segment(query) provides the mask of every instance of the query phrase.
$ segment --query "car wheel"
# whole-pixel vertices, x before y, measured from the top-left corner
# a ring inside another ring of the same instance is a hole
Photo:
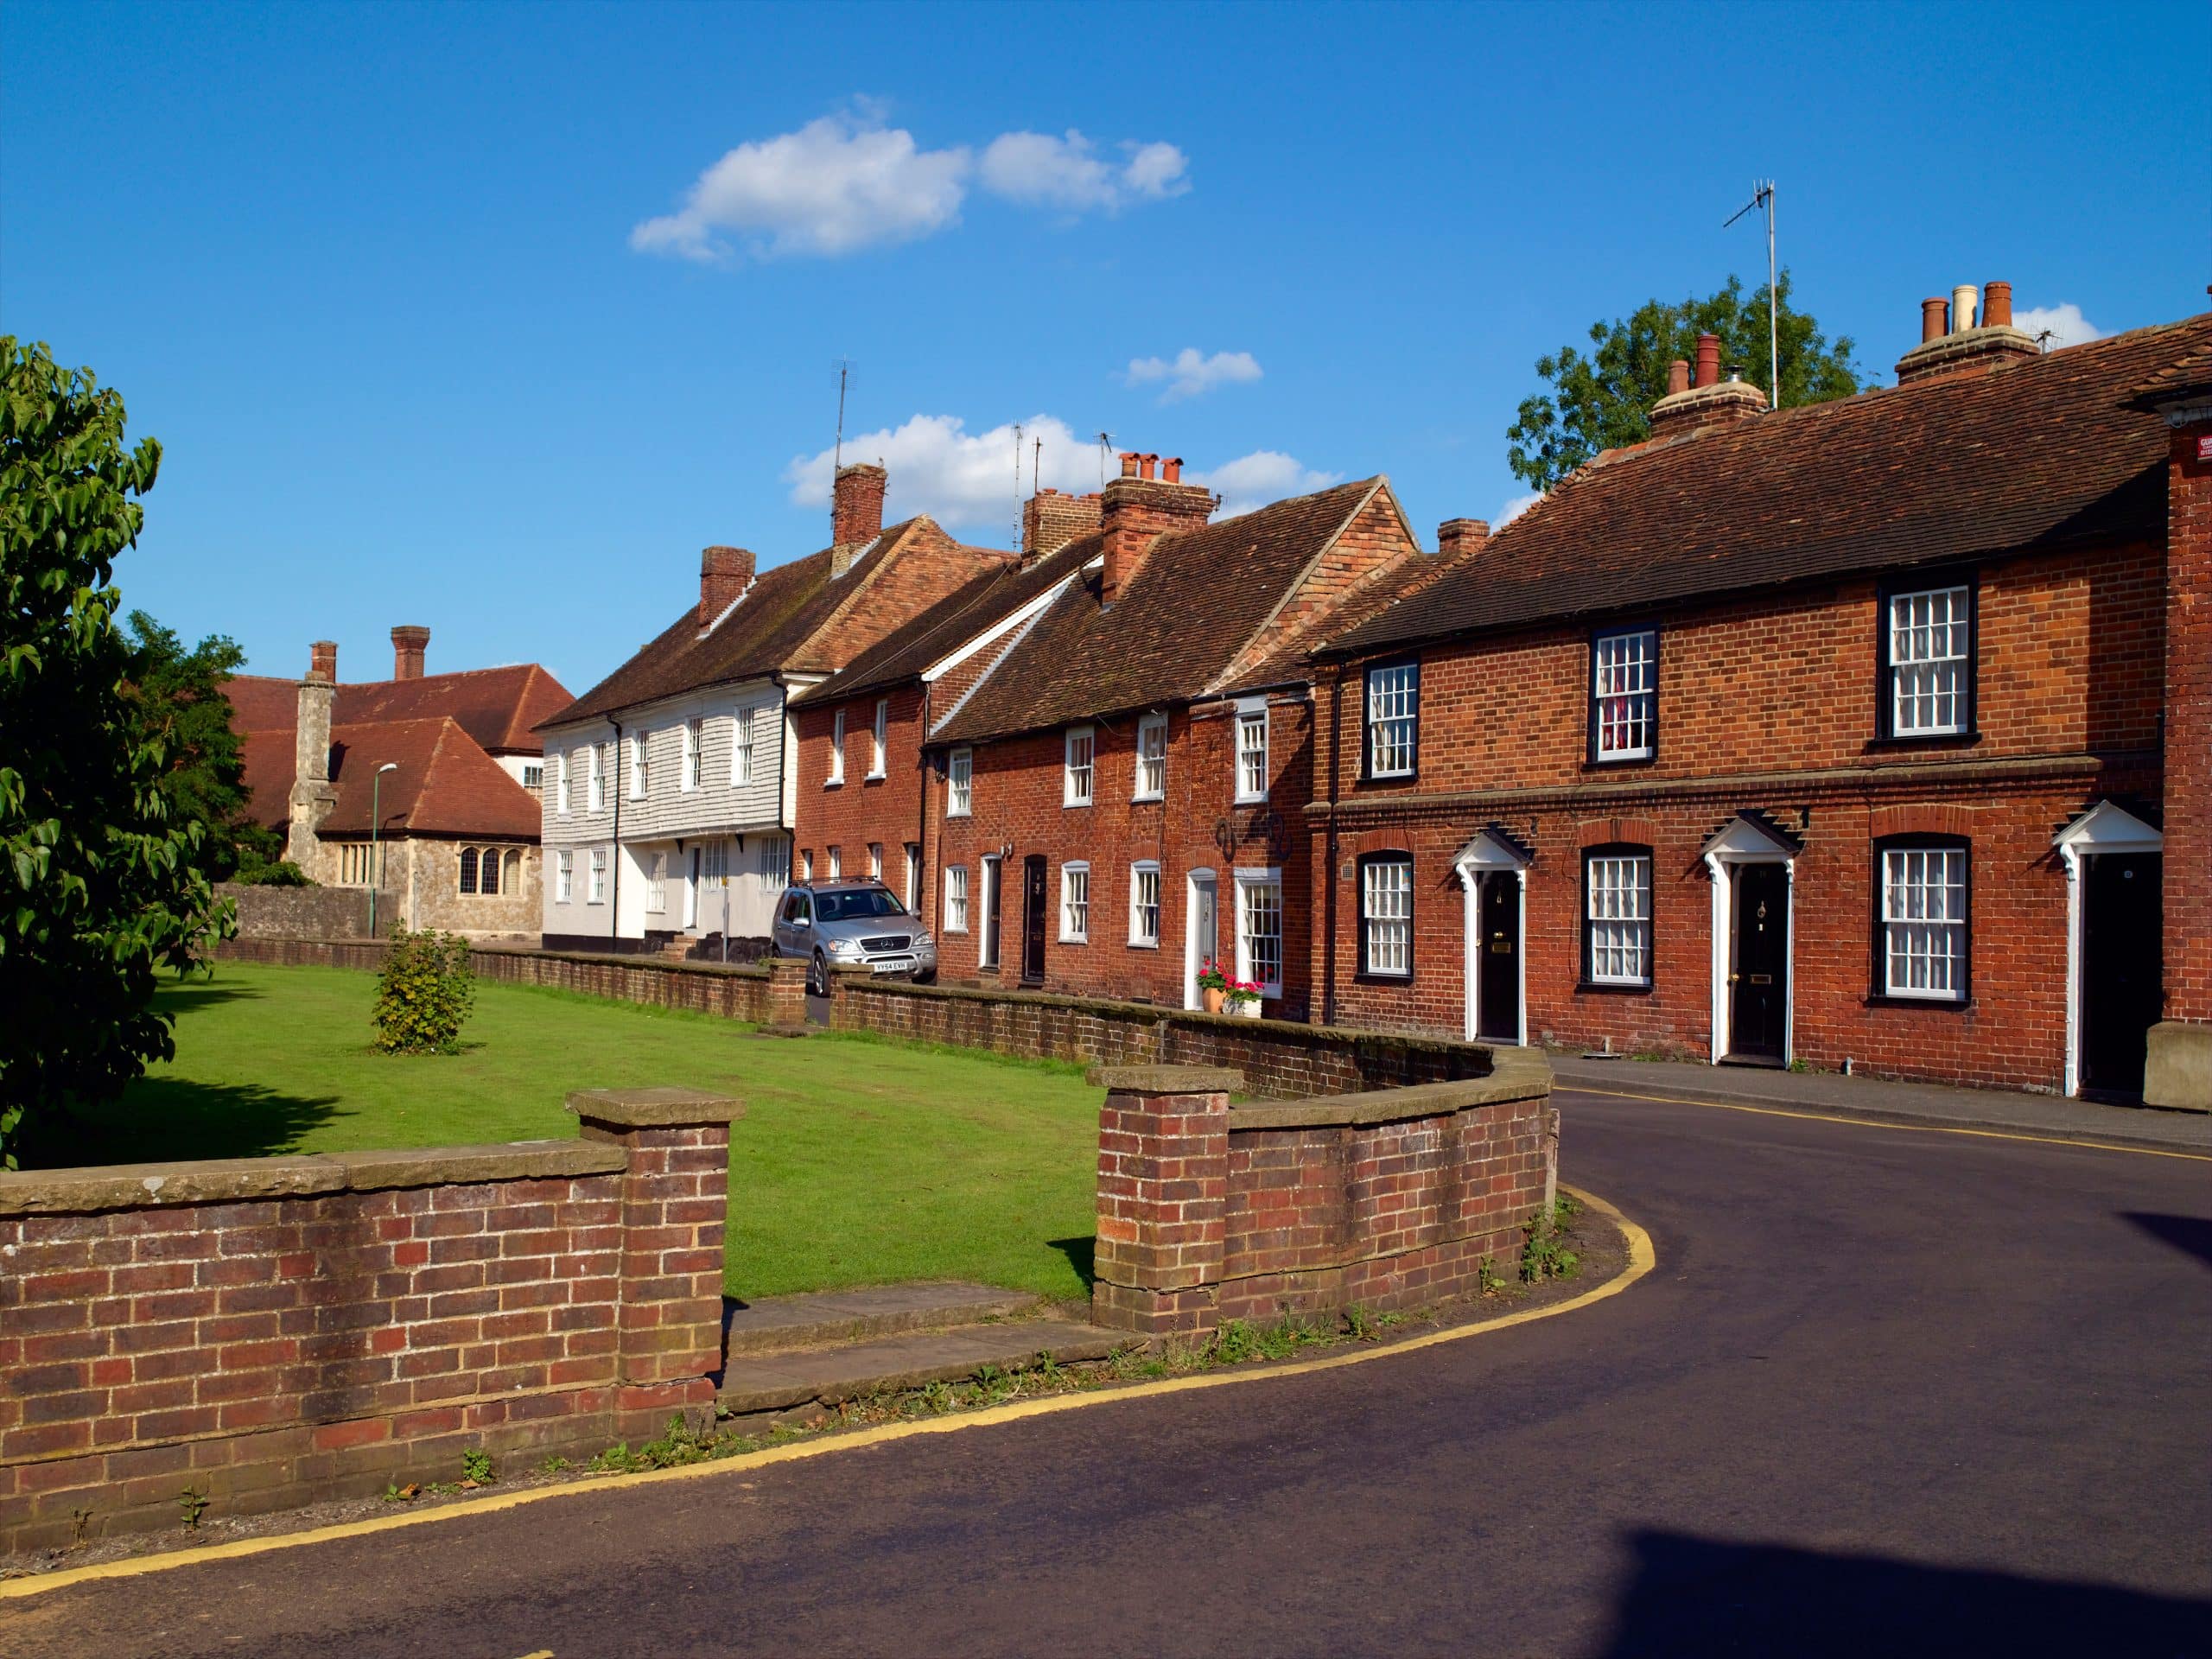
[[[811,958],[809,990],[813,995],[824,997],[830,995],[830,973],[826,959],[818,950]]]
[[[928,985],[935,982],[937,976],[937,969],[931,969],[925,970],[918,970],[912,975],[912,982],[918,985]]]

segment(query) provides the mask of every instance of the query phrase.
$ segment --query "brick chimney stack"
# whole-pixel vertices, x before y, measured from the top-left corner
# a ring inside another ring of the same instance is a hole
[[[1457,518],[1441,523],[1437,532],[1438,556],[1449,560],[1479,549],[1491,535],[1491,526],[1486,521],[1474,518]]]
[[[295,775],[289,796],[289,814],[284,857],[314,876],[318,868],[315,832],[336,803],[329,775],[329,759],[336,685],[337,644],[325,640],[312,642],[309,672],[298,684],[296,723]]]
[[[702,550],[698,624],[702,630],[713,625],[748,588],[754,575],[754,554],[741,548],[716,545]]]
[[[1068,495],[1049,487],[1038,490],[1024,505],[1022,552],[1024,563],[1049,556],[1071,542],[1100,530],[1103,498],[1098,493]]]
[[[842,575],[857,554],[879,537],[883,526],[883,510],[887,485],[887,471],[880,464],[858,463],[840,468],[835,478],[833,493],[833,576]]]
[[[1101,518],[1104,562],[1100,590],[1102,605],[1111,605],[1135,576],[1154,540],[1160,535],[1198,528],[1205,524],[1216,503],[1206,489],[1180,481],[1180,457],[1162,461],[1158,454],[1124,451],[1121,455],[1122,475],[1109,481],[1103,494]]]
[[[411,680],[423,678],[430,631],[427,626],[403,625],[392,628],[391,633],[394,652],[393,679]]]
[[[1694,382],[1687,362],[1676,359],[1669,367],[1669,392],[1653,405],[1649,416],[1652,440],[1670,439],[1764,413],[1768,400],[1758,389],[1739,380],[1724,380],[1721,370],[1719,338],[1707,332],[1698,338]]]
[[[1989,372],[2040,355],[2038,341],[2014,326],[2012,283],[1993,280],[1980,295],[1971,283],[1957,286],[1949,302],[1934,296],[1922,301],[1922,342],[1900,358],[1896,367],[1897,384],[1903,385]]]

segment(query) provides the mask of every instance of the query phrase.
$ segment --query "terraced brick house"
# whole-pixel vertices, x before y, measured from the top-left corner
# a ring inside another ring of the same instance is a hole
[[[571,699],[552,674],[535,664],[435,674],[424,672],[429,629],[405,625],[391,630],[395,667],[391,679],[339,684],[336,645],[316,641],[303,680],[242,675],[226,682],[256,818],[285,836],[284,856],[322,886],[378,889],[392,906],[380,918],[481,938],[533,937],[537,925],[540,873],[537,798],[543,759],[534,722]]]
[[[2009,287],[1991,283],[1986,320],[1930,300],[1894,387],[1780,412],[1722,372],[1711,340],[1653,410],[1649,441],[1599,457],[1432,583],[1334,638],[1318,658],[1320,744],[1308,855],[1319,1018],[1344,1023],[1751,1065],[1789,1064],[2212,1107],[2212,848],[2206,840],[2212,639],[2212,316],[2046,352],[2012,325]]]
[[[925,516],[887,527],[881,523],[887,475],[880,465],[844,467],[836,477],[830,546],[765,571],[746,549],[712,546],[702,552],[697,598],[661,634],[599,684],[540,723],[547,770],[541,821],[548,861],[540,931],[547,946],[753,957],[764,946],[779,897],[794,874],[793,836],[798,803],[793,701],[921,613],[1014,561],[1013,554],[961,544]]]

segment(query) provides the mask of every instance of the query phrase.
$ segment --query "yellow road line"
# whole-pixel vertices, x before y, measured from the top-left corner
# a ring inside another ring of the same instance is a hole
[[[1668,1096],[1655,1096],[1554,1080],[1554,1090],[1675,1105],[1687,1105],[1758,1115],[1850,1125],[1867,1128],[1915,1133],[1933,1133],[2037,1143],[2194,1161],[2212,1162],[2212,1154],[2167,1150],[2018,1132],[1941,1124],[1917,1123]]]
[[[0,1599],[24,1598],[92,1580],[132,1577],[523,1507],[540,1502],[741,1471],[925,1435],[955,1433],[1058,1413],[1167,1395],[1269,1381],[1366,1363],[1575,1311],[1618,1294],[1651,1271],[1656,1261],[1649,1235],[1608,1202],[1562,1183],[1590,1209],[1613,1220],[1625,1236],[1629,1255],[1624,1270],[1608,1281],[1560,1303],[1513,1313],[1491,1321],[1423,1333],[1388,1345],[1248,1370],[1173,1377],[1082,1394],[1059,1395],[1011,1402],[943,1418],[881,1425],[703,1463],[613,1476],[468,1498],[433,1510],[403,1513],[0,1581]]]

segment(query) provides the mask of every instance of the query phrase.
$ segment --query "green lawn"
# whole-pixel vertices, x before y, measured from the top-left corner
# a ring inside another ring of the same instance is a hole
[[[574,1135],[564,1095],[580,1088],[675,1084],[731,1092],[748,1106],[733,1133],[727,1285],[734,1294],[750,1295],[920,1278],[964,1277],[1066,1297],[1086,1294],[1090,1257],[1097,1094],[1074,1067],[822,1034],[804,1040],[760,1038],[724,1019],[613,1003],[547,989],[482,982],[459,1057],[383,1057],[368,1047],[373,977],[361,973],[222,963],[213,978],[164,986],[161,1001],[177,1014],[175,1061],[156,1065],[118,1102],[29,1152],[38,1165],[135,1162],[492,1141]]]

